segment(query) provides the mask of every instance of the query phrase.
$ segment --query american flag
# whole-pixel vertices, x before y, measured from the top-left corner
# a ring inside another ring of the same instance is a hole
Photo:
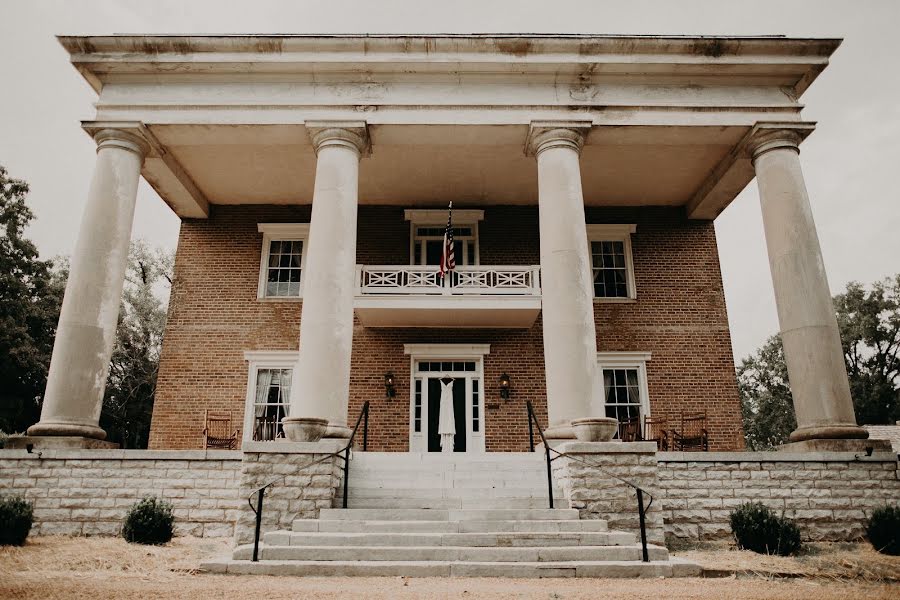
[[[447,272],[454,270],[456,266],[455,255],[455,251],[452,226],[452,202],[450,202],[448,209],[448,223],[445,231],[443,249],[440,265],[440,276],[443,278]]]

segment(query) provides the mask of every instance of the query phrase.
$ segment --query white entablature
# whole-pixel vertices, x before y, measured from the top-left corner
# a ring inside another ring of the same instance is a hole
[[[584,197],[587,205],[685,205],[691,218],[713,219],[753,177],[746,146],[758,123],[776,122],[807,131],[811,126],[801,123],[799,97],[826,64],[840,40],[781,38],[537,35],[133,36],[60,37],[74,64],[99,94],[96,118],[84,125],[91,133],[111,122],[141,132],[152,148],[141,173],[181,217],[207,217],[210,204],[302,204],[311,202],[315,157],[306,123],[321,120],[365,121],[372,153],[360,163],[359,203],[443,207],[450,199],[477,198],[481,204],[537,204],[536,188],[525,146],[530,122],[567,119],[590,123],[582,152]]]

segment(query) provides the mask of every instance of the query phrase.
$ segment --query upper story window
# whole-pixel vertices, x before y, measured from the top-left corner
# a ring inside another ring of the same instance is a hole
[[[302,294],[302,285],[306,242],[310,225],[303,223],[258,223],[258,229],[263,235],[258,293],[258,298],[300,298]]]
[[[594,296],[599,299],[635,299],[636,295],[631,246],[631,235],[637,230],[634,224],[588,224],[587,229],[588,241],[592,264]]]
[[[443,242],[448,216],[446,210],[407,210],[404,217],[411,223],[410,248],[410,265],[439,265],[443,250]],[[453,210],[453,232],[456,262],[461,266],[479,265],[478,224],[483,218],[483,210]]]

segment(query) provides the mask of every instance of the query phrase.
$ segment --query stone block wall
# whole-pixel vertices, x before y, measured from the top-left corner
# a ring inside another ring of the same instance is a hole
[[[242,502],[235,527],[235,540],[237,544],[252,543],[255,531],[255,512],[246,500],[253,492],[270,483],[263,500],[261,531],[290,530],[294,519],[316,519],[321,508],[331,508],[342,477],[342,460],[328,454],[337,451],[344,445],[341,441],[330,440],[316,443],[266,442],[246,443],[240,469],[240,497]]]
[[[806,540],[843,541],[859,539],[873,507],[900,503],[900,474],[896,455],[857,456],[844,453],[655,453],[653,443],[623,443],[590,444],[564,442],[554,447],[571,455],[553,461],[554,483],[563,490],[564,504],[580,509],[582,518],[607,518],[612,528],[638,532],[637,501],[633,490],[615,477],[631,481],[652,492],[654,499],[647,516],[648,540],[657,543],[669,540],[710,540],[730,538],[729,512],[742,503],[756,500],[797,521]],[[176,517],[176,534],[209,537],[235,537],[241,544],[252,540],[255,520],[246,498],[264,484],[276,481],[265,497],[263,531],[290,528],[294,518],[317,518],[319,509],[331,507],[340,484],[341,461],[326,456],[341,446],[339,441],[310,445],[275,443],[249,443],[245,453],[234,451],[46,450],[40,456],[20,450],[0,450],[0,495],[20,495],[35,504],[34,534],[118,535],[127,509],[142,497],[153,495],[173,503]]]
[[[151,449],[199,448],[202,443],[203,410],[231,411],[239,427],[243,420],[249,368],[242,353],[248,350],[297,350],[301,302],[297,299],[256,299],[263,237],[256,225],[261,222],[310,222],[310,205],[263,205],[259,206],[212,206],[209,219],[187,219],[182,221],[150,435]],[[711,447],[721,450],[742,448],[741,417],[713,223],[689,220],[681,209],[658,207],[586,207],[587,223],[635,223],[638,227],[632,239],[637,301],[594,303],[599,351],[644,351],[653,353],[647,369],[651,413],[676,420],[682,411],[707,410]],[[380,451],[407,451],[409,432],[410,362],[402,347],[408,343],[447,343],[492,344],[484,365],[485,416],[483,421],[487,451],[523,451],[527,449],[527,420],[523,400],[531,399],[540,420],[547,423],[541,318],[529,329],[445,329],[365,328],[355,322],[351,371],[349,413],[352,422],[365,400],[371,400],[369,449]],[[531,265],[540,262],[537,206],[473,206],[485,210],[479,228],[481,264]],[[408,264],[410,227],[401,206],[360,206],[356,260],[361,264]],[[500,401],[497,380],[504,371],[513,376],[511,400]],[[383,375],[389,370],[395,374],[397,396],[390,400],[384,398]]]
[[[237,494],[241,452],[232,451],[59,450],[45,450],[40,456],[20,450],[0,450],[0,495],[19,495],[33,503],[35,521],[31,534],[119,535],[127,509],[143,497],[156,496],[172,503],[176,519],[176,534],[209,537],[232,537],[240,506],[247,503]]]
[[[667,452],[657,454],[658,478],[666,538],[689,540],[708,540],[730,538],[729,513],[744,502],[758,501],[797,522],[805,540],[836,541],[856,540],[864,535],[865,521],[873,508],[887,504],[900,504],[900,474],[896,455],[886,454],[870,457],[841,453],[684,453]]]
[[[553,470],[554,484],[561,488],[569,507],[579,509],[582,519],[606,519],[611,529],[639,533],[639,516],[636,492],[626,481],[648,491],[655,497],[652,503],[649,495],[644,497],[644,504],[649,506],[645,519],[648,542],[659,544],[664,543],[663,502],[658,493],[659,485],[657,478],[656,444],[651,442],[624,443],[614,442],[585,443],[574,442],[552,443],[553,448],[566,455],[553,459]],[[556,456],[551,450],[551,457]]]

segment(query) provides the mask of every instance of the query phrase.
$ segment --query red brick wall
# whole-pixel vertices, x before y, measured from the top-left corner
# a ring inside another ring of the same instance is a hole
[[[247,381],[244,350],[296,350],[301,303],[294,301],[258,301],[256,296],[262,235],[257,230],[257,222],[308,222],[309,206],[214,206],[209,219],[182,222],[150,439],[151,448],[199,448],[205,408],[231,411],[239,427],[243,418]],[[705,409],[708,413],[713,448],[732,448],[740,437],[740,413],[713,224],[685,220],[680,209],[587,209],[588,223],[637,223],[633,249],[638,302],[627,304],[594,304],[600,351],[652,351],[648,372],[651,412],[676,417],[682,410]],[[402,345],[410,343],[490,343],[491,351],[485,358],[484,399],[489,406],[484,418],[487,451],[523,451],[528,446],[524,399],[531,398],[542,422],[546,423],[541,319],[530,330],[370,329],[355,325],[349,412],[354,421],[364,400],[370,400],[370,450],[408,450],[410,363]],[[539,264],[537,207],[495,207],[487,207],[479,230],[481,264]],[[360,207],[357,257],[360,264],[407,264],[409,256],[409,226],[400,207]],[[510,401],[500,401],[497,381],[504,370],[511,374],[513,391]],[[390,369],[395,375],[397,394],[391,401],[384,397],[383,374]]]

